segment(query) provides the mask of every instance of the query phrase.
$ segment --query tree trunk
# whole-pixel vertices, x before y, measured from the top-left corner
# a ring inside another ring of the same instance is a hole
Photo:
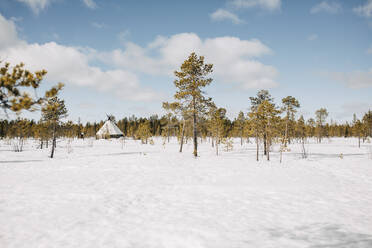
[[[169,144],[170,140],[170,127],[168,122],[167,133],[167,141]]]
[[[219,142],[218,144],[219,139],[217,134],[215,140],[216,138],[216,154],[218,157],[218,148]],[[217,128],[217,132],[218,134],[218,130]]]
[[[50,158],[53,158],[56,144],[56,123],[54,123],[53,128],[53,135],[52,144],[52,148]]]
[[[307,158],[307,155],[305,147],[305,139],[306,138],[302,137],[302,142],[301,140],[302,146],[302,158]]]
[[[286,119],[285,131],[284,146],[285,147],[287,147],[288,131],[288,116]]]
[[[193,154],[195,158],[198,156],[197,151],[197,128],[196,105],[196,101],[194,97],[193,100],[193,137],[194,149]]]
[[[218,157],[218,143],[216,141],[216,154]]]
[[[185,120],[183,120],[183,125],[181,139],[180,149],[179,152],[182,153],[184,140],[185,128]]]
[[[318,143],[321,143],[322,135],[322,133],[323,129],[321,125],[319,128],[318,139]]]
[[[358,137],[358,146],[360,149],[360,134]]]
[[[263,136],[264,148],[264,155],[267,155],[267,137],[265,132]]]
[[[269,162],[270,158],[270,148],[271,142],[270,137],[271,139],[270,132],[270,119],[268,122],[267,131],[266,129],[267,136],[266,136],[267,138],[266,145],[267,159]]]
[[[241,147],[243,144],[243,129],[241,129],[240,140],[241,138]]]
[[[259,145],[258,140],[259,142],[258,138],[258,135],[256,131],[256,160],[259,161]]]

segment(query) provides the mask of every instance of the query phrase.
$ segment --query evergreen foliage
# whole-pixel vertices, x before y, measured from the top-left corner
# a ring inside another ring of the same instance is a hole
[[[206,113],[211,100],[205,97],[205,92],[201,90],[212,82],[212,78],[207,77],[213,70],[213,64],[204,64],[204,57],[200,56],[198,57],[195,53],[191,53],[187,60],[185,60],[181,66],[180,71],[175,71],[174,73],[177,78],[174,82],[175,87],[176,86],[177,90],[174,96],[177,101],[178,99],[180,106],[184,109],[190,111],[192,117],[193,133],[193,139],[194,149],[193,153],[196,158],[198,155],[197,150],[198,144],[197,140],[198,134],[198,125],[199,121],[205,113]]]
[[[52,146],[51,153],[50,157],[53,158],[56,145],[57,132],[58,124],[63,117],[64,119],[67,115],[67,110],[64,103],[64,102],[65,101],[60,99],[56,96],[53,97],[48,99],[46,103],[43,105],[42,110],[42,119],[47,123],[51,130],[52,134]]]
[[[10,63],[3,64],[0,60],[0,106],[7,114],[7,110],[18,112],[24,110],[35,111],[37,106],[41,104],[47,99],[57,95],[64,85],[60,83],[56,86],[45,92],[44,97],[32,97],[26,90],[29,89],[36,90],[40,86],[43,79],[47,72],[46,70],[37,71],[33,73],[25,69],[23,62],[13,67],[10,66]]]

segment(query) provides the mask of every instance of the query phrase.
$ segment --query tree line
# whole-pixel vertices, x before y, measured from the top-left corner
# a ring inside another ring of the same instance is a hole
[[[218,155],[221,144],[231,149],[233,137],[239,137],[241,146],[245,142],[255,142],[258,161],[261,146],[266,159],[270,160],[270,151],[273,144],[280,144],[280,153],[288,150],[287,145],[293,142],[299,142],[304,146],[308,138],[316,138],[317,142],[321,143],[324,137],[358,137],[358,145],[372,135],[372,111],[368,111],[359,120],[355,115],[351,123],[346,122],[342,124],[327,122],[328,112],[324,107],[314,112],[314,117],[307,120],[302,116],[295,116],[301,104],[294,96],[287,96],[277,105],[268,90],[261,90],[247,100],[247,104],[250,108],[248,113],[241,112],[231,121],[227,116],[227,110],[217,106],[203,89],[214,81],[208,76],[213,70],[213,65],[204,63],[204,57],[192,53],[183,63],[178,71],[173,72],[175,76],[174,85],[176,89],[173,102],[162,102],[162,108],[167,112],[164,116],[153,115],[147,118],[126,117],[117,121],[117,125],[126,137],[138,139],[147,144],[153,136],[164,136],[164,142],[169,142],[170,137],[177,137],[180,145],[179,151],[182,152],[184,143],[193,142],[193,156],[198,157],[198,142],[208,139]],[[103,124],[103,120],[99,122],[75,123],[71,121],[60,121],[68,115],[63,99],[58,98],[58,93],[63,89],[63,83],[59,84],[46,91],[43,97],[32,97],[25,89],[37,89],[46,73],[45,69],[34,73],[25,70],[22,63],[12,68],[6,63],[0,69],[0,106],[6,111],[19,112],[23,110],[34,111],[41,110],[41,119],[38,121],[19,118],[14,120],[0,119],[0,138],[14,138],[21,141],[27,138],[33,138],[40,141],[40,148],[52,146],[51,157],[53,157],[57,137],[79,138],[94,137]]]
[[[368,137],[372,137],[372,111],[368,111],[361,119],[354,118],[352,122],[339,123],[333,122],[326,122],[327,111],[323,109],[318,110],[313,118],[306,120],[301,116],[297,119],[289,115],[279,116],[278,112],[269,113],[274,110],[267,102],[256,107],[250,107],[254,110],[246,114],[241,111],[233,120],[229,119],[224,108],[211,108],[209,112],[198,120],[197,133],[201,139],[209,139],[213,148],[226,141],[223,141],[230,138],[239,138],[240,144],[256,142],[256,138],[263,143],[263,149],[268,149],[267,143],[281,141],[285,147],[289,143],[305,141],[309,138],[314,138],[320,143],[324,138],[335,137],[358,137],[361,142],[365,142]],[[82,138],[95,137],[97,132],[104,125],[104,119],[99,122],[76,123],[69,121],[56,123],[55,127],[42,119],[38,121],[21,118],[12,120],[0,119],[0,138],[32,138],[40,140],[40,148],[46,147],[53,139],[53,132],[56,137],[75,138]],[[192,122],[188,119],[182,119],[171,112],[162,116],[154,115],[147,118],[131,116],[116,121],[117,125],[126,137],[144,141],[154,136],[162,136],[167,143],[171,137],[177,137],[180,143],[189,142],[193,137]],[[259,91],[258,98],[263,97],[262,94],[269,96],[268,91]]]

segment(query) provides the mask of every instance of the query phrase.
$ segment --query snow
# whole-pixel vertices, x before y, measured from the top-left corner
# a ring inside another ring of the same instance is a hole
[[[67,140],[59,141],[54,159],[48,158],[49,149],[38,150],[34,141],[28,141],[24,151],[20,153],[13,152],[10,145],[2,140],[0,148],[0,247],[39,247],[90,247],[178,248],[276,247],[372,247],[372,174],[371,143],[365,143],[358,149],[356,139],[333,138],[321,144],[312,143],[306,146],[310,154],[307,159],[301,159],[300,144],[290,144],[291,151],[283,153],[283,163],[279,163],[278,147],[274,147],[270,163],[262,157],[260,162],[255,162],[255,144],[245,144],[242,148],[236,138],[233,151],[222,151],[218,157],[208,142],[200,144],[199,158],[193,159],[191,143],[186,144],[183,153],[179,153],[177,141],[172,140],[164,145],[162,139],[157,138],[154,145],[141,145],[140,141],[126,140],[124,145],[121,140],[73,140],[69,146]]]

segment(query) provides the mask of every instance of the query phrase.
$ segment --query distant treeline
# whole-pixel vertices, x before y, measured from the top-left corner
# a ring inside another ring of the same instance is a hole
[[[372,111],[368,111],[359,122],[356,118],[351,123],[347,122],[340,124],[334,122],[326,123],[321,127],[316,123],[315,119],[311,118],[305,121],[302,116],[297,120],[289,120],[288,129],[290,133],[289,137],[295,138],[310,137],[318,137],[320,131],[322,137],[359,137],[363,138],[372,137]],[[126,137],[132,137],[139,140],[143,134],[143,127],[145,126],[149,136],[161,136],[165,137],[172,136],[180,136],[184,123],[176,117],[154,115],[148,118],[126,117],[116,122],[117,125]],[[38,138],[47,140],[50,135],[48,122],[44,122],[18,118],[14,120],[0,120],[0,138]],[[58,123],[58,137],[80,138],[89,137],[94,137],[104,123],[103,120],[99,122],[88,122],[85,124],[74,123],[71,121]],[[221,123],[222,137],[238,137],[245,138],[254,137],[253,131],[253,124],[249,118],[236,117],[233,121],[225,117]],[[199,124],[199,136],[203,137],[207,137],[211,136],[211,119],[203,118]],[[283,117],[282,122],[277,131],[278,135],[285,132],[285,120]],[[191,128],[188,129],[186,124],[185,137],[192,137]]]

